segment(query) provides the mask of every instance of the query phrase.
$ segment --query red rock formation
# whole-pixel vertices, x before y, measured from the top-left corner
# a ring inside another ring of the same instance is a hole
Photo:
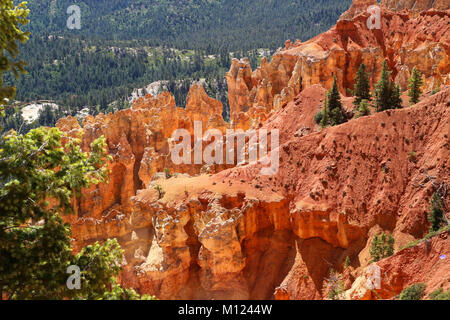
[[[91,142],[102,135],[106,137],[108,152],[114,159],[108,165],[110,170],[109,181],[101,184],[84,192],[84,196],[77,200],[75,206],[79,217],[71,217],[75,238],[82,242],[88,242],[98,238],[103,239],[113,236],[121,236],[127,233],[123,225],[118,227],[115,223],[128,217],[132,210],[130,199],[140,189],[149,185],[154,175],[158,172],[163,172],[166,167],[172,172],[199,173],[203,165],[181,166],[174,165],[169,156],[169,139],[176,129],[186,129],[193,135],[194,121],[202,121],[204,131],[210,128],[225,130],[225,123],[222,118],[222,106],[221,102],[208,97],[201,85],[195,85],[190,88],[186,109],[175,107],[175,99],[168,93],[163,93],[156,97],[149,95],[140,99],[129,109],[106,115],[101,114],[95,117],[90,116],[84,119],[82,128],[74,117],[61,119],[56,126],[73,136],[81,136],[83,150],[87,151]]]
[[[381,29],[369,30],[367,26],[369,15],[366,10],[375,0],[360,0],[355,2],[331,30],[294,47],[288,42],[286,47],[274,55],[270,63],[264,58],[260,67],[253,72],[247,60],[234,60],[227,77],[228,83],[231,118],[236,124],[240,118],[250,117],[244,113],[253,109],[278,110],[282,105],[291,100],[303,89],[315,84],[320,84],[329,89],[336,74],[341,93],[346,94],[348,89],[353,89],[354,77],[360,64],[364,61],[370,74],[371,86],[375,84],[380,73],[381,62],[386,58],[393,72],[393,76],[403,90],[407,90],[407,82],[413,67],[417,67],[424,75],[426,81],[425,88],[431,91],[437,80],[445,84],[450,84],[450,59],[450,12],[433,10],[422,12],[418,15],[405,12],[393,12],[383,7],[381,11]],[[441,10],[448,9],[448,3],[441,5],[436,1],[434,7]],[[260,124],[260,113],[257,118],[252,118],[254,127]],[[394,8],[408,8],[407,3]]]
[[[324,280],[331,266],[341,271],[346,255],[362,267],[368,266],[367,252],[369,236],[375,228],[392,232],[397,238],[397,248],[412,239],[422,237],[428,230],[426,217],[433,188],[429,175],[449,184],[450,146],[448,142],[450,88],[408,109],[389,111],[351,121],[343,125],[300,137],[291,136],[281,147],[281,167],[275,176],[259,176],[259,164],[248,165],[223,171],[215,175],[173,179],[158,181],[166,192],[160,201],[155,190],[141,190],[133,200],[137,216],[152,217],[154,237],[145,263],[136,265],[137,280],[128,282],[144,292],[155,294],[164,299],[178,298],[255,299],[276,297],[295,299],[314,299],[322,297]],[[284,113],[280,110],[266,125],[269,129]],[[411,162],[409,154],[414,149],[418,158]],[[285,123],[286,130],[292,130],[294,124]]]

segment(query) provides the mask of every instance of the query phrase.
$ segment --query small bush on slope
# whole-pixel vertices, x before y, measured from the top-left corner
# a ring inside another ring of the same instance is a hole
[[[401,292],[400,296],[400,300],[421,300],[425,293],[426,286],[422,283],[418,283],[412,285]]]

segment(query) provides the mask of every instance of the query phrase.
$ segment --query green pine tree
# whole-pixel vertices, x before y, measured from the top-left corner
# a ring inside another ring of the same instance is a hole
[[[434,291],[430,294],[430,300],[450,300],[450,290],[448,290],[444,292],[443,288],[440,288]]]
[[[418,283],[410,286],[404,290],[400,293],[399,300],[420,300],[424,297],[426,288],[426,285],[422,283]]]
[[[370,250],[370,252],[373,262],[377,262],[394,254],[394,245],[395,241],[391,234],[387,235],[385,233],[381,233],[381,235],[378,235],[378,234],[374,236]]]
[[[359,106],[362,100],[366,100],[371,101],[370,86],[368,75],[366,71],[366,67],[364,63],[361,63],[360,67],[358,69],[355,81],[356,81],[354,92],[355,99],[353,103],[355,106]]]
[[[401,108],[401,96],[400,87],[390,80],[391,74],[393,72],[388,69],[387,61],[385,60],[383,63],[380,79],[375,86],[375,106],[378,112],[381,112],[390,109],[394,109]]]
[[[18,46],[18,41],[23,43],[28,40],[30,33],[21,30],[21,26],[27,24],[29,20],[27,18],[29,11],[26,6],[26,2],[23,2],[15,6],[13,0],[1,0],[0,3],[0,82],[0,115],[3,115],[2,106],[7,104],[8,99],[10,100],[14,98],[17,89],[13,86],[4,86],[2,73],[12,71],[16,77],[19,77],[20,73],[25,73],[25,62],[16,60],[19,53]]]
[[[380,79],[375,86],[375,105],[378,112],[383,111],[389,109],[389,88],[390,76],[391,72],[388,69],[387,63],[386,60],[383,63],[383,65]]]
[[[346,258],[344,264],[345,268],[348,268],[350,266],[351,262],[349,256],[346,256]]]
[[[73,213],[72,199],[81,195],[81,190],[105,180],[107,176],[106,161],[106,141],[102,136],[91,144],[89,155],[82,151],[79,140],[65,136],[56,128],[39,128],[32,130],[25,135],[20,135],[13,131],[7,135],[0,145],[0,299],[125,299],[139,297],[134,291],[123,288],[116,282],[123,256],[123,251],[115,239],[109,239],[103,243],[85,247],[76,255],[72,254],[70,225],[64,222],[60,215]],[[69,266],[77,266],[81,271],[80,276],[81,286],[80,290],[70,290],[66,285],[68,277],[67,271]],[[62,139],[67,141],[63,146]],[[53,200],[51,205],[49,199]]]
[[[325,279],[326,283],[326,287],[325,285],[324,290],[326,292],[328,291],[327,295],[330,300],[340,300],[344,299],[345,289],[345,287],[342,279],[342,275],[339,274],[332,269],[331,268],[329,278]]]
[[[390,103],[391,109],[398,109],[402,108],[401,90],[399,85],[398,85],[393,82],[391,82],[391,94]]]
[[[424,83],[422,76],[422,75],[419,70],[415,67],[414,67],[412,71],[412,74],[410,80],[409,78],[409,82],[408,89],[409,87],[408,96],[410,97],[409,101],[412,105],[418,103],[422,92],[421,88]]]
[[[329,121],[327,122],[324,121],[324,126],[328,125],[335,126],[346,122],[346,119],[343,113],[343,107],[341,102],[341,98],[338,87],[337,83],[337,79],[335,75],[332,88],[329,91],[327,95],[328,99],[327,100],[327,106],[329,113]]]

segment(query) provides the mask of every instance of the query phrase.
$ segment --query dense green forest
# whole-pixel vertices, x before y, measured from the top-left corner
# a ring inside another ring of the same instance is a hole
[[[28,5],[31,10],[29,30],[35,33],[67,34],[74,33],[86,37],[99,37],[105,39],[119,39],[124,40],[137,39],[148,40],[155,46],[165,45],[182,49],[209,49],[211,53],[219,48],[225,48],[229,51],[243,50],[247,51],[256,48],[277,48],[288,38],[305,40],[325,31],[335,23],[340,14],[350,6],[352,0],[35,0],[31,0]],[[81,10],[81,30],[68,30],[66,26],[68,6],[77,4]]]
[[[52,100],[60,106],[59,110],[45,108],[37,121],[31,124],[23,123],[19,106],[7,109],[7,117],[2,120],[5,129],[20,128],[24,131],[40,125],[53,125],[58,118],[67,115],[76,115],[79,110],[88,107],[90,115],[129,107],[128,100],[133,89],[143,87],[157,80],[169,80],[166,88],[175,95],[177,105],[184,106],[190,83],[200,79],[206,79],[205,89],[209,95],[222,101],[224,105],[224,118],[228,117],[228,103],[226,82],[224,77],[233,57],[249,56],[253,69],[257,66],[261,57],[256,49],[265,47],[270,54],[283,44],[285,39],[307,39],[328,29],[352,1],[332,0],[305,0],[300,1],[278,0],[90,0],[83,1],[70,0],[33,0],[28,2],[30,23],[26,27],[32,35],[29,41],[21,47],[20,58],[27,62],[27,74],[17,81],[10,73],[4,77],[6,83],[17,85],[16,99],[23,102],[42,100]],[[66,11],[71,4],[77,4],[81,9],[81,30],[69,30],[66,25],[69,15]]]
[[[78,38],[48,37],[34,37],[30,39],[20,56],[27,64],[27,74],[16,80],[11,73],[5,77],[7,83],[14,83],[17,87],[16,100],[27,102],[41,100],[51,100],[61,107],[57,111],[47,108],[39,121],[32,125],[24,124],[18,108],[10,108],[6,110],[8,116],[2,121],[5,130],[21,128],[25,131],[40,125],[53,125],[58,118],[67,115],[74,115],[86,106],[90,108],[90,114],[105,113],[124,108],[129,105],[128,101],[134,89],[162,79],[169,82],[164,86],[174,95],[178,106],[184,107],[191,82],[204,79],[207,94],[223,102],[224,106],[224,117],[227,118],[228,110],[227,87],[224,75],[231,63],[231,57],[226,51],[215,55],[208,55],[202,50],[179,50],[161,47],[149,47],[142,41],[83,40]],[[254,68],[259,62],[259,56],[255,49],[249,52],[236,52],[233,56],[237,57],[248,56]]]

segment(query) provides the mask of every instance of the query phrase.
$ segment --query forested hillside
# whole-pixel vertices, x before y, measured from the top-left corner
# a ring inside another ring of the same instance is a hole
[[[163,44],[184,49],[196,49],[200,48],[213,50],[222,47],[230,51],[237,50],[246,50],[262,47],[277,48],[288,38],[305,40],[326,30],[335,23],[338,16],[349,7],[351,0],[82,0],[41,0],[28,2],[31,12],[29,29],[36,33],[48,32],[53,34],[76,33],[86,37],[97,36],[109,39],[141,39],[150,40],[155,46]],[[73,4],[77,4],[81,9],[82,25],[79,31],[68,30],[66,26],[67,16],[66,9]]]

